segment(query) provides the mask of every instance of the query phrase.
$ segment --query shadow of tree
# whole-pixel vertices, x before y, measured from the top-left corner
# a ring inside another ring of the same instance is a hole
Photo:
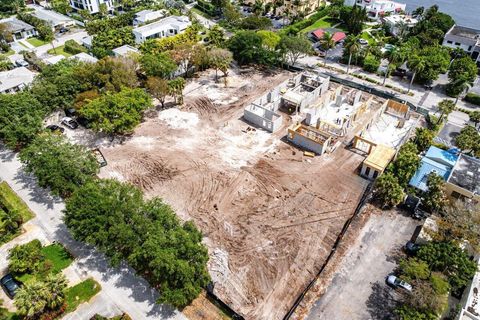
[[[395,308],[399,306],[399,296],[397,292],[393,289],[382,283],[377,282],[372,285],[372,292],[368,299],[366,303],[367,307],[367,310],[370,315],[372,320],[387,320],[394,319],[394,312]]]

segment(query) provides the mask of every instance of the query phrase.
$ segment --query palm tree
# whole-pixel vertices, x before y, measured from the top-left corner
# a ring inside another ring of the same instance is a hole
[[[252,8],[252,12],[256,15],[260,15],[263,11],[264,7],[264,5],[263,1],[259,0],[255,0],[255,2]]]
[[[344,48],[346,49],[349,54],[348,64],[347,69],[347,74],[349,74],[349,71],[351,63],[352,55],[357,53],[361,48],[359,41],[359,36],[355,36],[351,35],[346,38]]]
[[[9,231],[11,232],[16,230],[19,228],[23,221],[22,217],[18,211],[14,209],[3,215],[0,218],[0,233],[5,233]]]
[[[460,77],[455,81],[454,81],[452,85],[455,87],[461,89],[458,91],[460,91],[458,95],[456,96],[455,105],[456,106],[461,95],[467,92],[470,88],[472,84],[471,84],[470,80],[463,76],[461,77]]]
[[[55,309],[59,308],[64,304],[65,300],[65,291],[67,287],[67,281],[64,275],[60,273],[56,275],[51,274],[46,278],[45,282],[46,292],[48,293],[46,297],[47,299],[47,307],[51,309]]]
[[[47,300],[45,299],[46,293],[46,287],[44,283],[37,281],[33,280],[25,283],[24,285],[20,287],[16,293],[14,303],[20,316],[24,316],[28,318],[32,318],[37,315],[41,314],[47,306]]]
[[[382,86],[385,85],[386,79],[389,73],[390,68],[391,64],[397,63],[398,62],[402,62],[403,58],[403,54],[399,48],[395,46],[393,46],[387,50],[384,55],[385,57],[388,61],[387,68],[386,68],[383,81]]]
[[[452,102],[454,101],[447,99],[445,99],[441,101],[438,106],[438,110],[442,113],[441,114],[438,120],[437,124],[441,122],[444,116],[446,115],[448,116],[455,108],[456,103]]]
[[[408,68],[412,71],[413,71],[413,74],[410,82],[409,85],[407,93],[409,93],[411,89],[411,87],[417,74],[418,73],[423,72],[426,67],[426,61],[423,57],[416,55],[412,55],[414,56],[410,57],[407,63]]]
[[[327,58],[329,50],[333,48],[335,45],[335,41],[333,38],[333,34],[329,32],[325,32],[323,35],[322,39],[320,41],[323,48],[324,50],[325,48],[324,66],[326,66]]]

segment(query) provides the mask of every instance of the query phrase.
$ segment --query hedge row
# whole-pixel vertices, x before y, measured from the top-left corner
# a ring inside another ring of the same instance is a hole
[[[295,35],[299,33],[302,30],[312,25],[317,21],[328,15],[329,11],[329,9],[324,7],[320,7],[317,12],[313,14],[308,18],[297,22],[283,29],[282,32],[285,32],[286,34]]]
[[[473,104],[478,105],[480,106],[480,95],[479,95],[475,93],[469,93],[465,96],[464,100],[468,102]]]

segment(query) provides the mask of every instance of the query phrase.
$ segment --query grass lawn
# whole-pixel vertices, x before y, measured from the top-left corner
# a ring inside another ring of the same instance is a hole
[[[101,286],[94,280],[90,278],[72,287],[67,288],[66,295],[66,299],[67,307],[65,313],[73,312],[82,302],[87,302],[101,290]]]
[[[60,46],[53,49],[53,48],[47,51],[47,53],[54,55],[62,55],[67,58],[73,55],[69,53],[64,51],[64,46]]]
[[[46,44],[48,43],[35,37],[30,38],[26,39],[26,41],[35,47],[38,47]]]
[[[360,37],[366,40],[367,40],[370,45],[374,45],[376,42],[374,38],[368,33],[367,32],[363,32]]]
[[[208,14],[202,11],[197,8],[193,7],[190,11],[195,13],[208,19],[213,19],[213,17],[212,17]]]
[[[307,33],[315,30],[321,28],[329,28],[338,23],[338,21],[327,16],[326,16],[321,19],[317,20],[315,23],[308,27],[300,31],[300,33]]]
[[[56,274],[61,272],[62,270],[66,268],[73,262],[73,258],[70,254],[62,245],[58,244],[50,244],[52,245],[42,247],[41,251],[46,261],[42,262],[50,267],[45,268],[46,272],[40,272],[36,274],[25,273],[21,275],[17,275],[18,280],[24,283],[28,282],[36,278],[39,280],[43,279],[50,273]]]

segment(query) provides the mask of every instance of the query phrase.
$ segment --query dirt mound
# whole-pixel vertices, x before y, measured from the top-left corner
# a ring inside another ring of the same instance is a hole
[[[183,109],[190,112],[196,112],[201,116],[206,116],[219,111],[218,107],[210,98],[206,97],[201,97],[203,98],[198,98],[194,100],[194,101],[187,104]]]

